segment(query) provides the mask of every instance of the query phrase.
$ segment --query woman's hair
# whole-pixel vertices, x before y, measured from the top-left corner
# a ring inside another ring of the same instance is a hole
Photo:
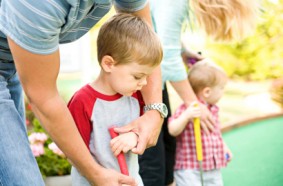
[[[254,30],[256,23],[256,19],[258,14],[259,8],[257,0],[190,0],[193,9],[199,24],[201,28],[204,28],[206,34],[216,40],[226,40],[239,39],[243,38],[247,34]]]
[[[100,64],[103,56],[108,55],[112,57],[116,62],[116,64],[125,64],[131,62],[136,62],[140,64],[144,64],[148,65],[155,66],[159,65],[161,61],[163,56],[163,52],[160,40],[153,30],[145,21],[138,17],[130,14],[125,13],[121,13],[115,15],[108,20],[100,29],[98,36],[97,43],[97,48],[98,60]]]
[[[223,85],[227,83],[228,78],[224,70],[220,67],[211,61],[207,59],[198,62],[192,66],[190,70],[188,75],[188,79],[191,85],[194,92],[197,93],[203,89],[207,87],[214,87],[218,85]]]

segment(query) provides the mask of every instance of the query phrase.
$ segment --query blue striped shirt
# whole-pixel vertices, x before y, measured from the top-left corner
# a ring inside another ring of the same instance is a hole
[[[119,9],[132,12],[142,9],[146,5],[147,0],[78,0],[0,0],[0,48],[0,59],[12,59],[7,43],[6,35],[8,36],[15,42],[23,48],[33,53],[40,54],[48,54],[52,53],[58,49],[59,43],[68,43],[76,40],[82,36],[92,28],[110,9],[113,3]]]

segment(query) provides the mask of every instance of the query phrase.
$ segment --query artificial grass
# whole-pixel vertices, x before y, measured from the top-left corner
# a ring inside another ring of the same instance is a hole
[[[224,183],[225,186],[282,186],[283,184],[283,117],[277,117],[256,122],[244,127],[238,128],[223,134],[223,137],[225,141],[230,148],[233,154],[233,160],[229,163],[227,167],[222,170]]]

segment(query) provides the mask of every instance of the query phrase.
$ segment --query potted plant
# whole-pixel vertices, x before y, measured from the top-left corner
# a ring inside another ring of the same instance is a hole
[[[28,128],[28,136],[30,144],[31,149],[35,157],[41,173],[45,181],[46,186],[58,185],[63,186],[71,186],[71,180],[70,176],[71,166],[66,157],[63,153],[51,139],[42,127],[38,119],[34,117],[32,111],[26,107],[27,122]],[[32,121],[29,120],[32,119]]]

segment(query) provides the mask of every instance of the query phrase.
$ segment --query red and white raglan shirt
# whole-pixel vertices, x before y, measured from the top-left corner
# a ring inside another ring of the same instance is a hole
[[[227,166],[227,162],[225,158],[224,145],[220,128],[220,124],[218,118],[218,114],[219,108],[215,105],[209,105],[208,108],[211,112],[214,119],[215,120],[214,131],[207,135],[202,129],[201,132],[202,141],[203,161],[203,170],[206,171],[223,168]],[[194,133],[194,128],[193,123],[191,120],[186,126],[182,133],[176,137],[176,160],[174,169],[177,170],[191,169],[195,169],[199,170],[199,166],[196,154],[196,145]],[[177,118],[186,110],[186,106],[183,104],[178,108],[173,116],[169,118],[169,122]]]
[[[116,158],[113,154],[110,147],[110,142],[111,138],[107,128],[114,126],[120,127],[129,123],[139,117],[142,113],[143,103],[141,95],[139,91],[131,96],[123,96],[119,94],[108,96],[110,95],[105,95],[95,90],[89,85],[86,85],[75,93],[68,104],[68,107],[74,119],[78,129],[86,145],[90,151],[94,159],[101,165],[106,168],[116,169],[120,173],[120,169]],[[138,155],[129,152],[125,154],[130,176],[136,179],[139,186],[143,186],[141,178],[139,174]],[[75,177],[77,185],[87,185],[86,181],[79,173],[73,166],[72,177]]]

